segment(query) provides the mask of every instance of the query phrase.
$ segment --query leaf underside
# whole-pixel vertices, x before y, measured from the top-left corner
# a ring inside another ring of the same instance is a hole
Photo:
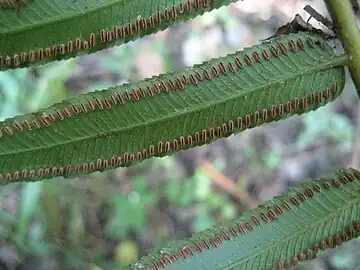
[[[292,269],[301,261],[313,259],[326,249],[334,247],[357,236],[360,231],[360,172],[352,168],[338,170],[334,176],[324,179],[308,181],[289,189],[284,196],[276,197],[257,208],[243,214],[237,218],[202,232],[194,234],[191,238],[173,243],[157,252],[144,257],[131,268],[134,269],[195,269],[199,270],[232,269],[256,270],[261,269]]]
[[[118,167],[130,166],[150,157],[159,157],[173,154],[174,152],[210,143],[219,138],[226,137],[252,127],[316,109],[335,99],[343,92],[345,77],[343,65],[347,62],[347,56],[337,56],[321,37],[305,33],[298,33],[275,38],[269,42],[183,70],[154,77],[135,83],[127,84],[78,96],[34,113],[20,116],[0,122],[0,179],[2,183],[39,180],[58,176],[71,177],[96,171],[103,171]]]
[[[177,23],[193,18],[204,13],[237,1],[233,0],[153,0],[149,2],[149,0],[98,0],[76,1],[33,0],[17,10],[0,7],[0,71],[13,68],[26,67],[33,65],[39,65],[56,60],[60,60],[91,53],[117,45],[123,44],[143,36],[155,33]]]

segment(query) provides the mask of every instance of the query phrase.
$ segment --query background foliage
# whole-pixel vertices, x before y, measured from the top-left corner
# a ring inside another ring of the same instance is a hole
[[[286,191],[288,187],[301,180],[318,177],[342,167],[353,166],[360,169],[360,148],[355,140],[360,129],[359,114],[359,102],[353,86],[349,82],[341,99],[315,112],[243,132],[239,135],[169,157],[148,160],[134,167],[119,169],[105,173],[94,173],[86,177],[74,179],[56,179],[43,182],[23,184],[12,184],[0,188],[0,261],[6,269],[89,269],[107,269],[135,262],[140,257],[172,240],[190,236],[193,232],[204,230],[220,220],[233,218],[240,213]],[[326,11],[321,1],[269,0],[240,2],[145,38],[88,56],[55,63],[41,67],[0,72],[0,119],[33,111],[71,96],[128,81],[134,81],[195,64],[239,50],[273,34],[277,27],[289,21],[299,12],[307,18],[300,10],[307,3],[322,12]],[[330,269],[336,265],[337,269],[353,269],[357,257],[342,256],[340,250],[314,262],[317,268]],[[343,250],[351,247],[359,244],[354,241],[344,246]]]

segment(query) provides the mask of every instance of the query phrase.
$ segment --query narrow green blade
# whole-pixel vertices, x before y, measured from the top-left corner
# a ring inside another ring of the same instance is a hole
[[[204,13],[237,1],[233,0],[96,0],[77,1],[68,0],[31,0],[25,5],[20,6],[19,10],[0,8],[0,71],[11,68],[24,67],[32,65],[39,65],[56,60],[60,60],[91,53],[117,45],[123,44],[143,36],[155,33],[177,23],[188,20]]]
[[[161,250],[143,258],[133,266],[133,269],[166,269],[170,270],[191,269],[201,270],[234,269],[254,270],[263,269],[293,269],[300,261],[309,260],[319,255],[322,251],[336,246],[355,237],[360,231],[360,172],[353,169],[341,169],[333,176],[329,178],[305,182],[289,190],[284,196],[276,197],[255,209],[243,214],[236,219],[194,235],[189,239],[176,242]]]
[[[252,127],[316,109],[333,100],[341,94],[344,87],[345,77],[343,66],[347,63],[348,56],[336,56],[332,48],[324,44],[323,37],[302,33],[280,37],[237,53],[209,61],[202,64],[135,83],[123,85],[75,97],[35,113],[20,116],[0,122],[0,178],[3,182],[16,181],[37,180],[58,176],[73,177],[80,174],[106,170],[122,166],[130,166],[150,157],[161,157],[179,151],[210,143],[216,139],[226,137]]]

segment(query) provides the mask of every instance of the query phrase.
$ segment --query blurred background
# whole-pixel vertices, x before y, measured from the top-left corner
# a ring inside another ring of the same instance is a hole
[[[288,187],[306,179],[315,178],[333,172],[338,168],[352,166],[360,168],[360,143],[355,140],[360,134],[359,99],[356,94],[353,84],[349,81],[343,94],[337,101],[313,112],[243,132],[238,135],[219,140],[212,144],[176,154],[171,157],[152,159],[130,168],[121,168],[104,173],[94,173],[86,177],[70,179],[59,178],[43,182],[2,186],[0,192],[0,269],[42,270],[69,269],[120,269],[125,265],[136,262],[139,258],[173,240],[189,236],[194,232],[201,231],[224,219],[231,219],[251,208],[286,191]],[[167,30],[131,43],[96,53],[88,56],[50,64],[42,67],[0,72],[0,120],[36,110],[75,95],[127,82],[131,82],[186,67],[240,50],[274,34],[278,27],[292,20],[297,12],[307,20],[308,16],[302,9],[307,3],[323,14],[327,14],[323,1],[279,0],[247,0],[235,3]],[[355,269],[356,262],[344,250],[354,250],[354,246],[345,245],[342,250],[338,250],[312,263],[313,269]],[[316,20],[311,20],[315,27],[320,27]]]

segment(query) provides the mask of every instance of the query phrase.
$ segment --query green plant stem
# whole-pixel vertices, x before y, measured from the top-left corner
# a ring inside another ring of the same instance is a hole
[[[357,89],[358,94],[360,97],[360,32],[353,12],[352,7],[350,0],[325,0],[325,2],[334,22],[337,34],[340,38],[344,48],[346,52],[349,56],[349,67],[351,75]]]

